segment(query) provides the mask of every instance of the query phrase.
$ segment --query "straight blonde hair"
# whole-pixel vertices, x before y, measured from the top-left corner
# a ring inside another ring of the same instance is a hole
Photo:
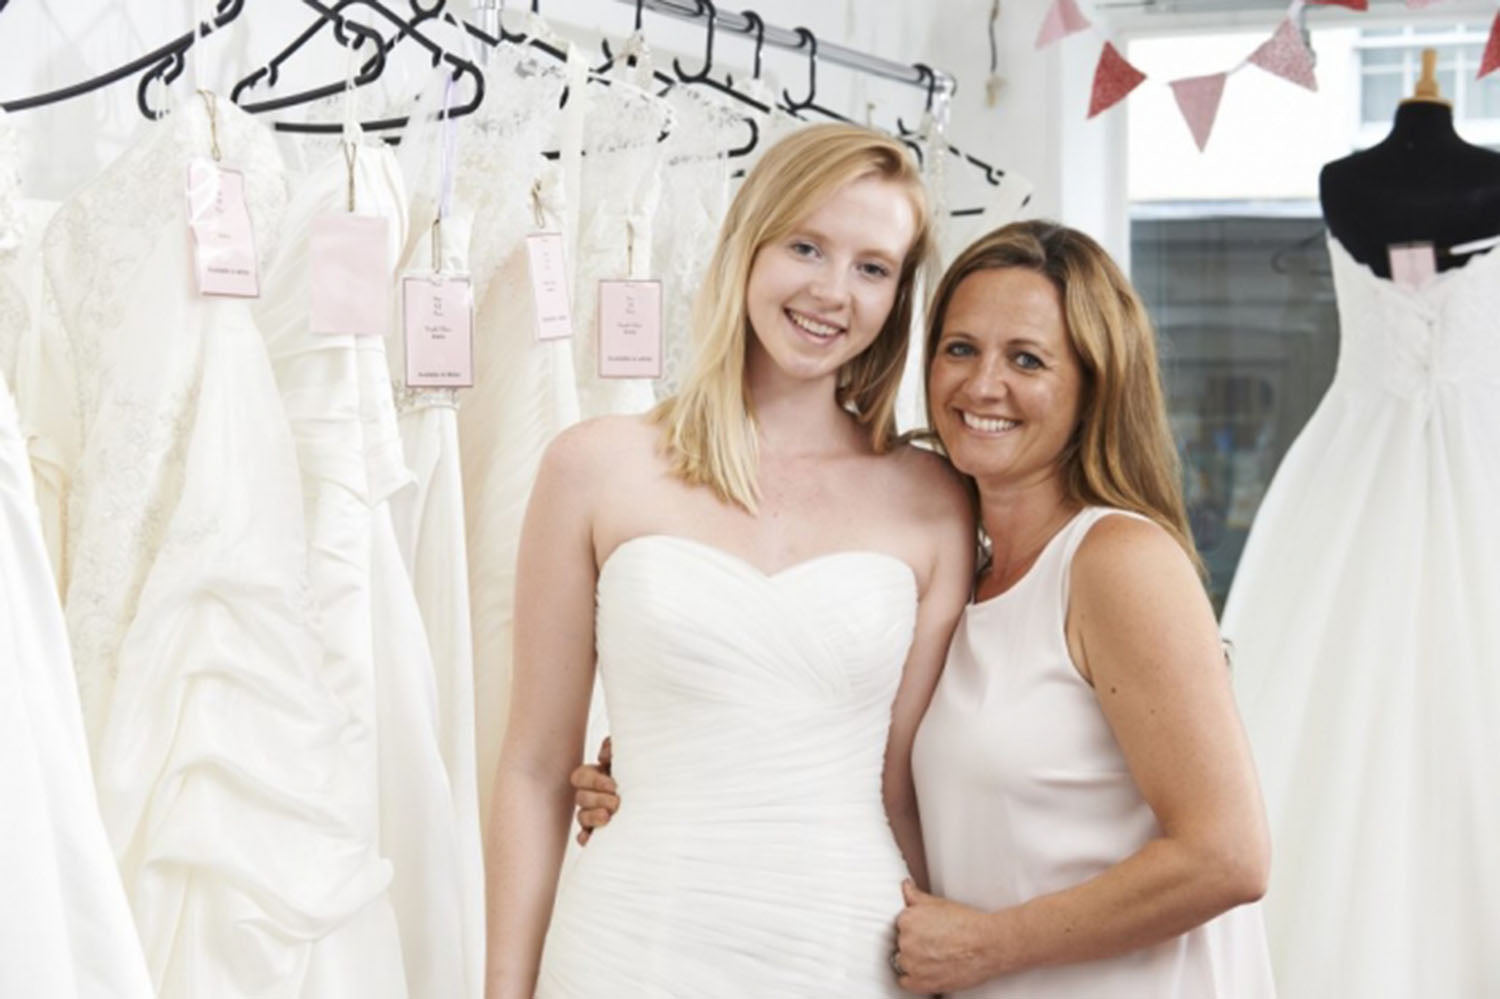
[[[1153,330],[1144,307],[1134,289],[1107,252],[1088,235],[1048,220],[1016,222],[984,235],[962,252],[941,278],[930,307],[924,349],[924,371],[929,379],[949,305],[960,283],[978,271],[1019,267],[1042,274],[1054,284],[1063,303],[1066,331],[1084,374],[1079,423],[1061,458],[1065,493],[1073,503],[1114,507],[1145,515],[1173,536],[1202,575],[1204,567],[1192,540],[1182,492],[1180,462],[1169,428]],[[933,426],[929,402],[928,425]]]
[[[872,174],[905,186],[916,214],[916,234],[901,267],[893,308],[874,342],[840,371],[836,400],[868,430],[873,450],[884,453],[896,439],[894,412],[916,305],[918,275],[932,254],[931,222],[920,175],[901,142],[872,130],[846,124],[822,124],[799,130],[770,148],[744,181],[724,218],[715,252],[693,307],[694,358],[680,392],[658,405],[650,416],[662,429],[662,444],[674,475],[689,483],[709,486],[720,499],[755,513],[759,499],[757,446],[753,406],[746,389],[746,358],[751,335],[745,295],[754,258],[761,248],[790,234],[804,218],[846,183]]]

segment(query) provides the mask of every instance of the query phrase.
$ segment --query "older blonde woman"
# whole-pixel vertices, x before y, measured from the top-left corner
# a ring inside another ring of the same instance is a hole
[[[909,752],[973,571],[972,522],[961,483],[937,456],[895,442],[892,413],[912,316],[915,278],[930,243],[921,183],[899,143],[861,128],[823,125],[797,133],[766,152],[729,210],[697,311],[698,357],[681,393],[647,417],[592,420],[558,437],[547,453],[529,507],[519,557],[515,689],[495,794],[489,849],[489,997],[900,996],[887,962],[895,940],[889,920],[908,872],[925,882]],[[631,787],[634,804],[556,885],[597,655],[613,731],[616,774]]]
[[[1269,852],[1261,799],[1187,527],[1149,322],[1134,291],[1106,253],[1084,234],[1049,222],[1022,222],[985,235],[956,259],[937,289],[928,324],[926,363],[930,421],[947,454],[976,491],[988,554],[918,733],[913,760],[932,895],[908,881],[891,965],[904,988],[962,999],[1263,999],[1274,993],[1258,906],[1267,878]],[[598,826],[619,803],[613,784],[594,767],[575,773],[584,826]],[[621,780],[634,808],[634,786]]]

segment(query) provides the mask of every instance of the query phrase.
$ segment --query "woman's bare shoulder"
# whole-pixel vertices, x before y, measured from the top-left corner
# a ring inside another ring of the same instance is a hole
[[[965,479],[942,454],[916,443],[904,442],[889,451],[887,465],[893,485],[892,496],[908,508],[908,513],[926,519],[931,517],[946,518],[961,516],[972,520],[972,505]]]
[[[647,459],[654,452],[659,431],[645,414],[629,415],[605,415],[584,420],[569,427],[557,434],[547,447],[545,461],[556,469],[582,473],[608,467],[624,458],[628,460],[637,455]]]

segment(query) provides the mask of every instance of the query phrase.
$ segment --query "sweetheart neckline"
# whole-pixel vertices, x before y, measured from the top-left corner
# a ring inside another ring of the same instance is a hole
[[[666,541],[711,554],[767,582],[774,582],[814,565],[843,558],[856,557],[872,558],[899,566],[910,578],[915,589],[917,585],[917,572],[903,559],[891,554],[870,549],[845,549],[822,553],[796,561],[772,571],[765,570],[745,558],[716,545],[686,536],[659,532],[648,532],[625,539],[617,544],[599,565],[597,576],[602,579],[607,568],[622,549],[648,541]]]

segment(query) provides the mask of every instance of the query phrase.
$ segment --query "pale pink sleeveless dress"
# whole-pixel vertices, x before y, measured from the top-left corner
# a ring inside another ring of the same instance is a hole
[[[1085,508],[1051,540],[1026,575],[1006,592],[968,607],[956,630],[942,677],[917,735],[914,766],[928,865],[935,893],[991,912],[1082,883],[1132,854],[1161,832],[1156,817],[1140,793],[1092,689],[1072,663],[1063,634],[1071,561],[1089,529],[1108,514],[1135,515],[1105,508]],[[1179,937],[1114,958],[1032,970],[949,995],[951,999],[1258,999],[1274,995],[1260,908],[1257,904],[1238,907]]]

